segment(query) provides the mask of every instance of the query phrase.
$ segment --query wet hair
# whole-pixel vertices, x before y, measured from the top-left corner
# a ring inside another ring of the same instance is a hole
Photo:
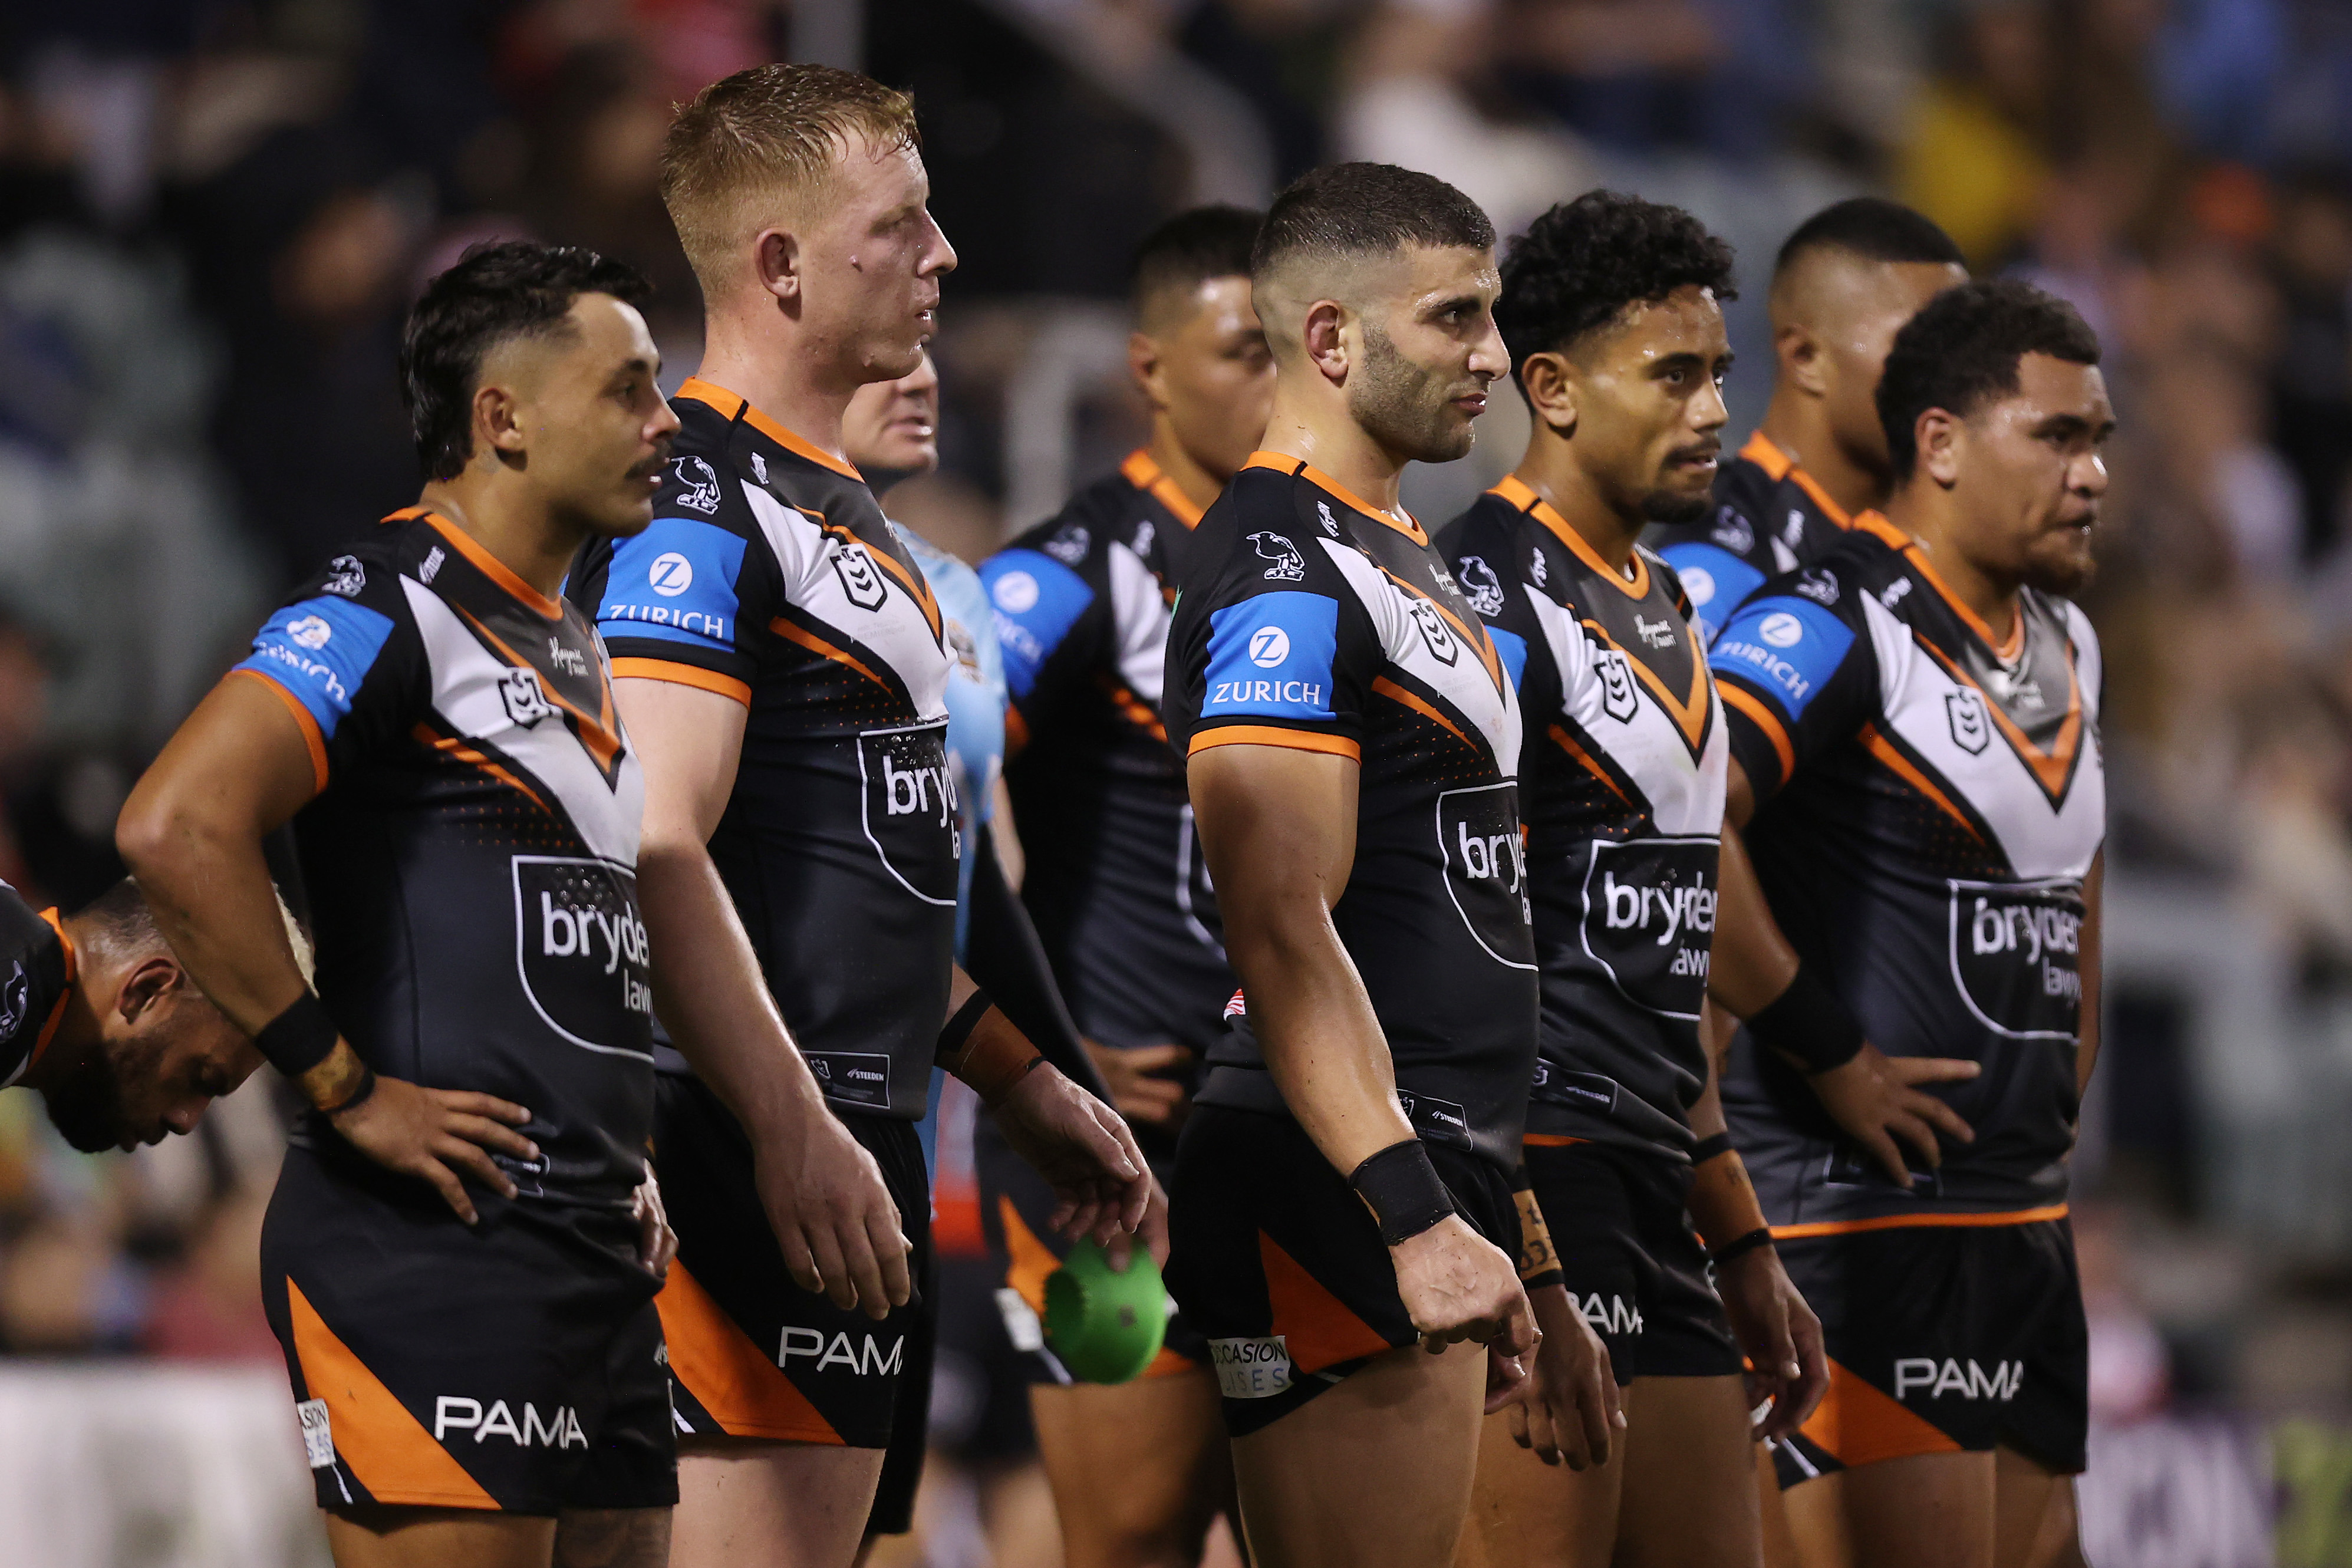
[[[1130,272],[1130,300],[1138,321],[1150,317],[1158,302],[1171,294],[1189,294],[1213,279],[1249,275],[1253,247],[1265,215],[1256,211],[1226,205],[1211,205],[1190,209],[1166,220],[1148,234],[1137,249]]]
[[[469,247],[457,264],[432,279],[408,316],[399,357],[400,378],[421,466],[426,479],[447,479],[461,472],[472,451],[472,402],[483,363],[492,349],[512,339],[568,331],[567,313],[579,295],[599,291],[640,308],[651,299],[652,288],[635,268],[584,248],[509,239]]]
[[[1875,196],[1858,196],[1835,203],[1809,217],[1781,244],[1774,265],[1776,279],[1811,253],[1835,250],[1876,263],[1966,266],[1965,255],[1941,226],[1924,215],[1899,203]]]
[[[1937,294],[1897,332],[1874,395],[1895,479],[1908,479],[1916,465],[1916,422],[1922,414],[1936,407],[1964,419],[1987,404],[2015,395],[2020,389],[2020,362],[2028,353],[2041,353],[2075,364],[2097,365],[2102,355],[2098,338],[2071,304],[2017,279],[1977,279]]]
[[[1315,169],[1294,182],[1276,196],[1257,233],[1248,265],[1254,281],[1264,281],[1276,269],[1301,258],[1329,261],[1388,254],[1410,246],[1486,249],[1495,243],[1494,226],[1478,205],[1454,186],[1432,175],[1384,163],[1348,163]]]
[[[741,70],[708,86],[677,112],[665,138],[659,163],[659,191],[689,262],[708,294],[728,276],[734,251],[773,216],[779,200],[785,205],[823,188],[845,146],[861,134],[881,149],[920,148],[912,97],[858,73],[829,66],[796,62],[763,65]]]
[[[1718,300],[1735,299],[1732,248],[1682,209],[1606,190],[1595,190],[1542,214],[1512,244],[1501,269],[1502,290],[1494,312],[1515,370],[1532,353],[1565,351],[1584,336],[1616,321],[1629,306],[1661,301],[1679,289],[1692,285],[1711,290]]]

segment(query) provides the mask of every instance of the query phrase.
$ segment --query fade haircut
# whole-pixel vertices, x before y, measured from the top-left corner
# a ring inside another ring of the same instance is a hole
[[[589,249],[511,240],[477,244],[466,250],[457,263],[431,279],[407,318],[399,356],[400,379],[421,467],[429,480],[456,478],[472,456],[472,401],[485,360],[495,348],[513,339],[568,333],[568,311],[582,293],[605,293],[639,309],[651,300],[652,288],[634,268]]]
[[[2070,304],[2020,279],[1978,279],[1947,289],[1929,301],[1895,335],[1874,396],[1897,482],[1909,479],[1917,463],[1916,422],[1922,414],[1937,407],[1963,420],[1986,405],[2019,393],[2021,359],[2036,353],[2080,365],[2098,365],[2102,353],[2096,335]]]
[[[729,277],[735,251],[770,221],[822,191],[844,151],[861,135],[883,152],[921,148],[912,97],[856,72],[814,63],[776,63],[741,70],[708,86],[678,111],[665,138],[659,160],[659,190],[688,258],[707,295],[716,293]]]
[[[1253,247],[1265,215],[1256,211],[1226,205],[1213,205],[1190,209],[1166,220],[1147,235],[1136,251],[1130,275],[1130,300],[1137,322],[1149,322],[1172,296],[1189,296],[1211,279],[1250,274]]]
[[[1389,164],[1350,162],[1317,169],[1299,178],[1276,196],[1256,236],[1248,265],[1254,284],[1263,284],[1279,268],[1302,258],[1331,263],[1391,254],[1408,246],[1486,249],[1495,244],[1495,230],[1486,214],[1462,192],[1434,176]]]
[[[1501,268],[1501,293],[1494,310],[1516,374],[1529,354],[1568,350],[1585,336],[1617,321],[1629,307],[1662,301],[1682,287],[1708,289],[1719,300],[1735,299],[1733,250],[1685,210],[1605,190],[1596,190],[1544,212],[1512,245]]]
[[[126,876],[72,915],[80,944],[106,961],[118,963],[158,954],[173,953],[135,879]],[[306,984],[314,979],[313,945],[286,905],[283,895],[273,889],[289,941]]]
[[[1811,252],[1837,250],[1866,261],[1886,264],[1967,265],[1965,254],[1933,219],[1902,204],[1876,196],[1857,196],[1831,205],[1806,220],[1782,243],[1775,260],[1774,276],[1777,279]]]

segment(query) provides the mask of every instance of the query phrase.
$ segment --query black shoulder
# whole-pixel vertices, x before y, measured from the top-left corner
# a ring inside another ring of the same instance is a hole
[[[1138,510],[1132,502],[1136,492],[1116,473],[1092,482],[1073,494],[1059,512],[1023,531],[1011,545],[1042,553],[1085,575],[1091,575],[1108,544],[1115,540],[1126,542],[1134,530]]]
[[[1645,563],[1650,574],[1663,594],[1674,605],[1677,614],[1687,620],[1693,613],[1693,606],[1679,574],[1669,561],[1647,546],[1637,544],[1636,551]]]

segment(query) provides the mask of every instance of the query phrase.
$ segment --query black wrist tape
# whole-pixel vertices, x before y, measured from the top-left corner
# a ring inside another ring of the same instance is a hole
[[[318,1108],[321,1114],[331,1119],[362,1103],[373,1095],[379,1080],[373,1070],[362,1064],[362,1074],[355,1087],[334,1106]]]
[[[1771,1245],[1773,1238],[1769,1228],[1759,1227],[1707,1253],[1709,1263],[1719,1265],[1735,1259],[1757,1249]]]
[[[1746,1020],[1747,1027],[1761,1045],[1801,1060],[1807,1073],[1820,1073],[1843,1066],[1858,1053],[1864,1041],[1863,1027],[1832,990],[1801,964],[1780,996]]]
[[[1696,1142],[1689,1152],[1690,1163],[1695,1168],[1732,1151],[1732,1143],[1728,1132],[1722,1132]]]
[[[1392,1247],[1425,1231],[1456,1211],[1452,1197],[1436,1171],[1425,1146],[1417,1139],[1408,1139],[1381,1150],[1362,1162],[1350,1175],[1349,1184],[1372,1210],[1384,1244]]]
[[[964,1005],[956,1011],[942,1028],[938,1037],[934,1060],[947,1067],[960,1058],[971,1035],[992,1004],[985,992],[975,989]]]
[[[253,1037],[262,1056],[289,1079],[297,1079],[330,1057],[339,1040],[340,1032],[317,994],[306,989],[299,997]]]

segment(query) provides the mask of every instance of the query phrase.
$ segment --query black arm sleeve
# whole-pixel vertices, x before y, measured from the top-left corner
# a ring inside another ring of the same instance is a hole
[[[1108,1105],[1111,1098],[1085,1048],[1077,1028],[1058,989],[1030,917],[1003,878],[993,842],[992,824],[982,822],[966,853],[975,856],[971,879],[965,958],[965,970],[1004,1015],[1058,1070]]]

